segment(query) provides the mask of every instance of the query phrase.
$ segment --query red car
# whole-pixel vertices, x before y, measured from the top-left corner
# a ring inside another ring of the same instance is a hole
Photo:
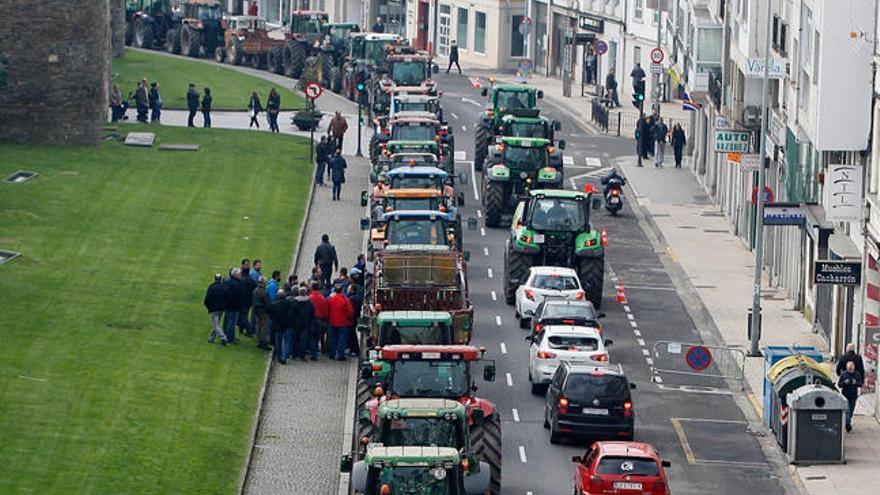
[[[661,460],[653,446],[647,443],[619,441],[595,442],[583,457],[576,456],[571,459],[576,464],[573,481],[574,495],[598,495],[603,494],[626,495],[669,495],[670,491],[664,469],[670,466],[670,462]]]

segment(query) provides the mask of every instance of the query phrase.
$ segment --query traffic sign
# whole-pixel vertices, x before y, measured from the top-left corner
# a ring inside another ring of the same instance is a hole
[[[304,87],[304,92],[308,99],[314,100],[321,96],[323,92],[323,88],[319,83],[315,82],[310,82]]]
[[[604,55],[608,50],[608,45],[605,41],[601,40],[596,40],[593,44],[593,49],[597,55]]]
[[[712,358],[710,350],[704,346],[693,346],[688,349],[685,357],[688,365],[695,371],[702,371],[709,367],[712,362]]]
[[[764,191],[764,203],[772,203],[774,198],[774,194],[772,190],[769,186],[765,186]],[[756,186],[752,191],[751,200],[753,205],[757,205],[758,201],[758,189]]]
[[[664,53],[662,49],[658,47],[654,47],[650,53],[650,57],[651,61],[655,64],[660,64],[664,59]]]

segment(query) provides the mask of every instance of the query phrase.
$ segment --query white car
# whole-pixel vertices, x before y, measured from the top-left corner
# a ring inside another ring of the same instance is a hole
[[[532,317],[538,305],[548,296],[561,297],[572,300],[584,300],[584,292],[577,274],[573,269],[560,267],[531,267],[525,283],[517,288],[515,295],[515,315],[519,320],[519,328],[528,328]]]
[[[533,394],[541,394],[545,388],[550,382],[557,368],[562,361],[567,361],[573,364],[604,365],[609,364],[609,357],[606,347],[612,345],[612,340],[603,340],[598,330],[592,327],[569,325],[551,325],[544,327],[538,334],[526,336],[526,341],[530,342],[529,355],[529,380],[531,384],[531,390]]]

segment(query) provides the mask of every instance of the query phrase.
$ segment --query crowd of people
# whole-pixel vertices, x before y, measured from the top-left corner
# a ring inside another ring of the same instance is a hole
[[[687,141],[683,129],[679,123],[675,123],[671,131],[662,117],[656,117],[652,115],[645,115],[638,123],[636,129],[636,137],[639,143],[639,152],[644,160],[653,155],[655,167],[662,168],[665,158],[665,151],[666,143],[670,142],[673,147],[675,167],[681,168],[683,157],[683,151]]]
[[[256,338],[256,345],[262,349],[273,351],[273,358],[281,365],[293,360],[316,361],[322,352],[332,359],[343,361],[349,356],[357,356],[360,351],[355,329],[365,298],[365,259],[361,254],[350,270],[340,266],[335,248],[331,243],[328,235],[324,234],[314,254],[314,265],[308,279],[302,280],[293,273],[283,282],[281,270],[274,270],[268,278],[263,275],[261,260],[242,259],[240,266],[231,267],[227,276],[217,273],[204,298],[204,305],[208,312],[211,327],[208,343],[219,341],[223,345],[236,343],[241,336]]]
[[[161,112],[164,105],[164,101],[160,92],[160,84],[156,81],[149,83],[146,76],[138,82],[134,92],[129,93],[127,98],[123,98],[121,91],[118,84],[113,84],[109,98],[109,104],[111,111],[111,121],[116,122],[128,119],[127,113],[130,106],[130,100],[134,100],[136,113],[136,121],[142,123],[161,123]],[[210,87],[203,88],[203,94],[198,91],[194,83],[189,83],[187,90],[186,97],[188,112],[188,127],[195,127],[194,119],[200,110],[203,118],[203,127],[211,128],[211,115],[213,99]]]

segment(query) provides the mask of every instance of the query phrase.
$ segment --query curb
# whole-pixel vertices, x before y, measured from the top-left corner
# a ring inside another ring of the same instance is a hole
[[[632,201],[631,207],[640,227],[652,245],[661,263],[666,270],[687,312],[704,342],[714,345],[727,345],[712,317],[691,281],[678,261],[659,227],[654,220],[651,214],[644,210],[640,201]],[[756,441],[767,459],[769,465],[777,474],[783,488],[788,493],[796,493],[802,495],[809,495],[795,467],[786,462],[780,450],[770,441],[764,441],[756,436]],[[744,377],[740,391],[730,380],[726,380],[735,402],[749,424],[761,424],[761,433],[765,432],[761,413],[754,402],[754,394],[748,381]],[[635,197],[639,197],[638,191],[629,182],[626,187],[630,189]],[[620,163],[633,157],[618,157],[613,163]],[[790,473],[789,483],[784,475],[785,471]],[[617,165],[618,169],[625,172],[623,165]]]
[[[250,434],[249,439],[250,448],[248,450],[240,472],[238,486],[236,493],[243,495],[251,468],[251,463],[255,446],[267,390],[270,374],[274,366],[273,354],[269,353],[266,357],[267,363],[263,379],[263,383],[257,401],[257,408],[255,412]],[[298,231],[298,237],[294,252],[292,256],[289,274],[295,270],[301,251],[303,240],[303,235],[310,216],[315,188],[315,182],[314,178],[317,165],[313,163],[311,185],[302,222]]]

